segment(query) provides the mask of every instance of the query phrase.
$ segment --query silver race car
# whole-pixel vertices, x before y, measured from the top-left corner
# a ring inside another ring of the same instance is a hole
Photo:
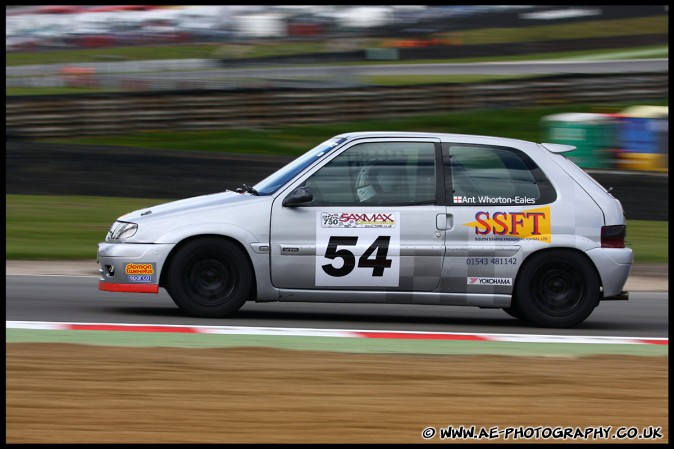
[[[575,147],[494,137],[455,134],[396,132],[361,132],[338,135],[324,142],[254,186],[172,202],[132,212],[118,218],[98,248],[101,291],[156,293],[163,286],[182,311],[200,317],[222,317],[235,313],[248,299],[259,302],[288,301],[351,303],[355,302],[468,306],[503,309],[511,315],[544,327],[572,327],[584,321],[602,300],[628,299],[624,288],[633,260],[632,250],[625,247],[626,224],[621,203],[564,155]]]

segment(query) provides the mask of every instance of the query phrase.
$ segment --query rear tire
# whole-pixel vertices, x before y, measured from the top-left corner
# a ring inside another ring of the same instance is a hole
[[[504,311],[509,315],[514,318],[521,320],[526,320],[526,318],[515,304],[512,306],[507,308],[503,308],[503,312]]]
[[[585,320],[598,304],[600,297],[600,282],[594,266],[585,256],[572,250],[556,250],[532,255],[526,262],[518,276],[515,288],[515,305],[526,319],[541,327],[567,328],[576,326]]]
[[[249,298],[254,286],[254,273],[247,255],[236,243],[219,238],[209,237],[191,241],[180,247],[170,263],[166,288],[176,305],[188,314],[200,317],[218,318],[234,314]]]

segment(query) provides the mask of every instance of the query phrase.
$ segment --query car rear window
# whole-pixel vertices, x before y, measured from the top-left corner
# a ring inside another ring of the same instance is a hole
[[[555,191],[548,179],[532,160],[524,153],[516,149],[500,147],[462,144],[449,146],[448,196],[451,204],[470,204],[489,205],[494,204],[517,205],[546,204],[554,201],[556,197]]]

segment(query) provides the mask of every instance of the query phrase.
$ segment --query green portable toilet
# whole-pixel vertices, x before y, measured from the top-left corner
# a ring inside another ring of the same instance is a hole
[[[613,168],[615,164],[615,160],[617,132],[617,121],[609,115],[596,113],[563,113],[546,116],[542,120],[546,142],[572,145],[578,148],[566,155],[582,168],[596,168],[600,169]]]

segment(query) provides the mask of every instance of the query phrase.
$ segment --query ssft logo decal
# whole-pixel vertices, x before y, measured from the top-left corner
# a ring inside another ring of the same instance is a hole
[[[397,287],[399,283],[400,263],[399,259],[400,249],[399,212],[346,212],[317,212],[316,230],[317,240],[316,250],[315,281],[316,286],[373,287]]]
[[[463,225],[474,228],[473,236],[476,241],[484,240],[488,241],[511,240],[528,239],[551,243],[551,225],[550,206],[525,210],[519,212],[491,211],[478,211],[475,215],[475,221]]]
[[[500,278],[478,277],[467,277],[467,285],[502,285],[509,286],[513,285],[512,282],[512,278]]]

